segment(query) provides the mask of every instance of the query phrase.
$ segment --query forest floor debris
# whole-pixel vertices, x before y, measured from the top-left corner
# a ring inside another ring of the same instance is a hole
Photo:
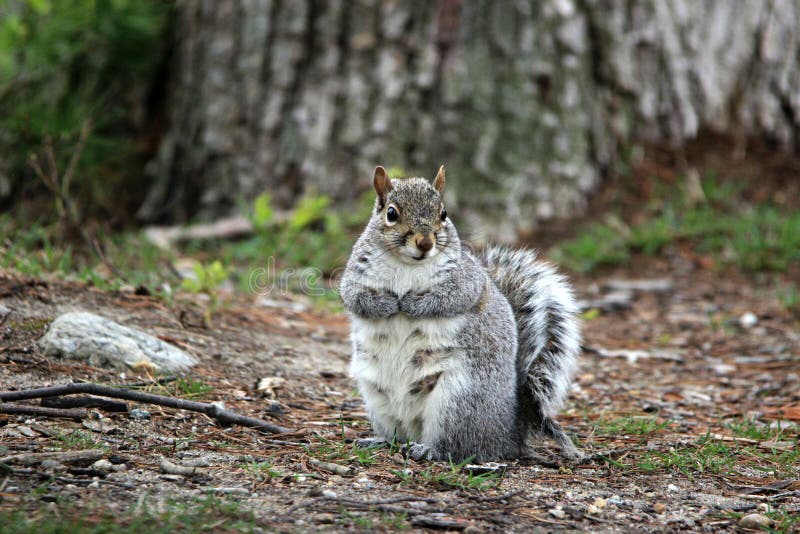
[[[786,533],[800,529],[800,316],[782,306],[774,291],[783,281],[774,278],[674,268],[655,260],[638,261],[576,282],[579,297],[592,299],[598,286],[631,292],[627,307],[588,308],[584,313],[585,350],[570,399],[559,419],[589,456],[583,464],[562,463],[551,443],[536,448],[543,461],[509,462],[501,469],[480,470],[464,465],[417,463],[403,457],[401,446],[358,448],[353,440],[371,436],[364,408],[347,373],[349,351],[347,319],[340,313],[318,312],[307,302],[265,307],[243,297],[204,324],[200,307],[182,301],[166,306],[155,297],[94,289],[81,283],[34,281],[0,273],[0,308],[4,315],[0,333],[0,389],[8,391],[83,382],[135,386],[137,391],[195,402],[224,403],[225,408],[294,431],[273,436],[240,426],[223,426],[207,415],[173,407],[129,402],[127,413],[99,403],[49,407],[56,410],[85,409],[83,422],[34,414],[0,414],[0,528],[43,527],[52,522],[141,529],[155,519],[161,525],[221,531],[389,530],[487,532],[525,532],[535,528],[552,529],[661,531],[668,529],[729,531],[766,527]],[[173,343],[196,356],[200,363],[184,376],[152,376],[147,369],[121,372],[45,356],[37,342],[56,316],[79,307]],[[640,284],[642,272],[670,283]],[[745,328],[739,319],[749,311],[759,319]],[[270,388],[258,387],[269,376]]]

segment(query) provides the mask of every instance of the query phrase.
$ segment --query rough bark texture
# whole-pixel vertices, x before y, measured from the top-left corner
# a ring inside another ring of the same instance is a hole
[[[303,192],[327,193],[347,200],[369,187],[373,165],[399,166],[413,174],[431,175],[442,161],[448,165],[450,203],[462,213],[494,221],[492,234],[510,237],[544,219],[576,213],[625,145],[644,140],[683,143],[704,128],[767,137],[792,150],[797,148],[800,123],[800,0],[628,0],[522,0],[504,3],[485,0],[396,1],[246,0],[235,2],[188,0],[178,4],[176,55],[170,97],[170,126],[152,168],[157,181],[140,213],[144,218],[186,218],[199,206],[202,214],[222,214],[265,190],[286,205]]]

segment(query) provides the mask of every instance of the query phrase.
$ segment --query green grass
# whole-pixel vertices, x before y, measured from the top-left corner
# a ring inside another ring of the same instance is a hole
[[[737,450],[721,442],[710,440],[702,441],[695,445],[674,447],[665,452],[661,451],[654,451],[646,453],[636,464],[639,469],[646,472],[663,471],[677,471],[689,477],[696,473],[712,473],[726,474],[733,470],[737,461]]]
[[[738,437],[766,441],[775,441],[780,439],[786,431],[780,428],[771,428],[766,424],[760,423],[752,419],[744,418],[739,418],[726,423],[725,427],[730,430],[734,437]]]
[[[317,442],[304,447],[306,452],[311,457],[330,462],[344,464],[354,463],[363,466],[369,466],[375,464],[377,460],[376,455],[385,448],[381,445],[365,448],[359,447],[354,443],[346,443],[343,435],[341,440],[336,440],[328,439],[320,435],[316,435]]]
[[[149,287],[154,293],[159,293],[164,282],[174,284],[178,281],[166,266],[172,260],[171,256],[153,245],[137,233],[122,233],[99,238],[109,261],[121,273],[122,278],[111,272],[87,245],[81,241],[71,241],[60,238],[58,226],[40,221],[23,221],[4,213],[0,218],[0,234],[7,237],[0,245],[0,267],[18,272],[23,275],[38,278],[50,275],[69,280],[80,280],[105,290],[118,290],[124,285]]]
[[[455,463],[451,461],[447,467],[442,467],[435,465],[430,465],[425,469],[417,472],[410,476],[401,471],[392,471],[406,483],[412,482],[426,485],[438,490],[459,489],[473,491],[481,491],[496,487],[500,484],[503,474],[495,472],[476,474],[462,469],[473,460],[471,458],[459,463]]]
[[[338,292],[327,277],[345,264],[355,236],[369,218],[372,204],[371,195],[364,195],[356,209],[344,212],[335,210],[326,196],[307,196],[300,199],[294,209],[279,218],[273,213],[268,196],[263,195],[244,210],[257,229],[251,237],[235,240],[207,240],[176,244],[174,252],[163,251],[148,241],[142,234],[135,232],[96,236],[106,259],[101,260],[94,249],[79,237],[63,235],[62,228],[45,217],[31,219],[7,214],[0,215],[0,234],[8,237],[0,243],[0,267],[37,279],[47,276],[82,281],[107,290],[118,290],[124,286],[144,287],[171,305],[175,291],[206,294],[209,299],[207,318],[220,306],[220,286],[229,279],[240,292],[279,295],[283,293],[304,293],[320,309],[336,311],[342,310]],[[176,256],[196,259],[192,275],[181,280],[172,267]]]
[[[793,512],[788,512],[780,508],[776,509],[772,508],[764,514],[773,519],[774,525],[769,531],[783,533],[796,532],[800,531],[800,515],[797,511]]]
[[[655,433],[668,427],[672,423],[668,420],[662,420],[657,416],[642,416],[629,415],[625,416],[612,418],[600,418],[595,425],[595,434],[603,436],[636,435],[646,435]]]
[[[788,449],[765,449],[754,446],[716,440],[709,437],[703,437],[693,444],[673,447],[665,451],[648,451],[630,463],[608,462],[623,469],[635,468],[646,472],[667,471],[676,471],[691,478],[696,473],[732,474],[744,468],[757,470],[771,476],[792,478],[800,475],[800,451],[797,446],[797,438],[794,439],[794,446]],[[779,434],[756,429],[746,425],[729,427],[740,437],[752,439],[775,439]]]
[[[552,251],[552,258],[577,272],[590,272],[601,266],[626,262],[634,252],[652,256],[659,254],[669,244],[680,242],[688,245],[698,254],[711,256],[717,263],[734,265],[749,271],[768,270],[784,271],[791,264],[800,262],[800,212],[787,212],[770,205],[746,205],[739,198],[740,186],[716,180],[712,176],[702,182],[705,202],[691,204],[684,191],[670,193],[662,192],[646,207],[642,222],[629,227],[617,218],[610,217],[606,222],[593,222],[573,239],[563,243]]]
[[[170,534],[174,532],[253,532],[257,526],[254,514],[234,500],[209,495],[187,503],[169,502],[164,512],[154,512],[145,507],[140,510],[120,513],[114,513],[103,510],[79,510],[72,501],[57,503],[57,513],[50,509],[37,512],[21,510],[0,511],[0,534],[8,534],[24,532],[35,532],[39,534],[111,534],[115,533],[130,534],[138,533],[157,534]]]

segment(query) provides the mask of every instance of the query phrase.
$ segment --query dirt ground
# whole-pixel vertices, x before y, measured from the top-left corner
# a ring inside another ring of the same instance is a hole
[[[559,420],[589,457],[577,466],[560,461],[550,443],[542,443],[540,461],[509,462],[504,474],[477,476],[444,464],[421,464],[405,459],[400,451],[384,449],[357,454],[350,441],[370,434],[362,404],[347,373],[349,355],[347,318],[341,313],[323,312],[301,298],[241,299],[215,314],[210,326],[203,325],[201,306],[184,301],[169,307],[155,297],[103,292],[78,283],[34,281],[0,273],[0,304],[10,309],[0,325],[0,390],[10,390],[81,381],[109,384],[152,383],[139,389],[207,401],[222,401],[227,408],[297,430],[289,434],[268,435],[243,427],[223,428],[204,415],[146,404],[150,420],[94,408],[83,422],[39,417],[0,415],[0,456],[99,446],[114,468],[111,472],[85,465],[12,465],[0,472],[0,511],[24,510],[33,518],[54,513],[80,515],[90,525],[105,510],[124,520],[139,509],[162,510],[172,502],[191,503],[208,494],[237,502],[239,513],[253,513],[249,524],[260,531],[428,530],[524,532],[569,529],[596,531],[739,531],[743,514],[767,514],[775,530],[792,531],[800,527],[800,458],[797,444],[800,412],[800,317],[780,305],[775,293],[785,279],[705,271],[679,253],[669,260],[636,259],[627,266],[573,282],[590,310],[584,317],[584,350],[572,394]],[[144,373],[110,371],[44,357],[35,342],[59,313],[78,309],[91,311],[156,335],[194,354],[201,362],[188,376],[190,384],[206,384],[192,394],[168,379],[161,388]],[[198,467],[194,475],[169,474],[159,467],[161,456],[178,465]],[[652,288],[620,288],[618,280],[661,280]],[[282,377],[271,390],[257,391],[259,379]],[[208,530],[234,530],[224,516]]]

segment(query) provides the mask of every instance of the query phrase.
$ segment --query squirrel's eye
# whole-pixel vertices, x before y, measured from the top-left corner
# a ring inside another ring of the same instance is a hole
[[[387,210],[386,215],[386,220],[388,224],[393,224],[397,222],[399,218],[399,214],[397,210],[394,206],[390,206]]]
[[[447,218],[447,212],[445,208],[443,207],[441,211],[441,221],[445,221]]]

